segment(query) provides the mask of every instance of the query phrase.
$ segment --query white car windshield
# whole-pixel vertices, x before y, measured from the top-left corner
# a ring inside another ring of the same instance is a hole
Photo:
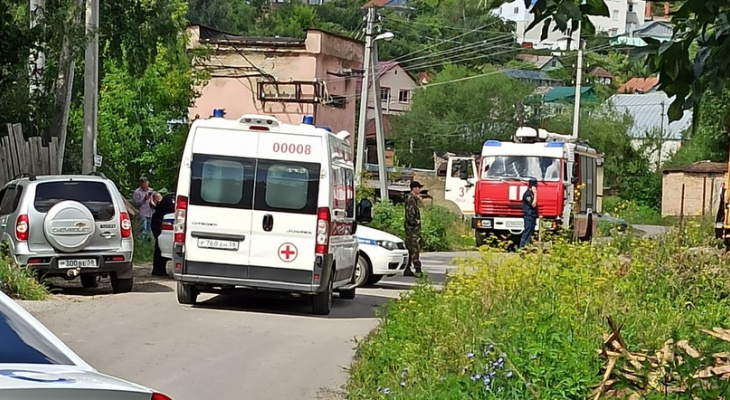
[[[49,341],[28,322],[4,304],[0,302],[0,364],[12,363],[25,364],[51,364],[74,365],[72,361],[59,349]]]
[[[534,156],[494,156],[484,158],[481,164],[481,175],[483,180],[503,180],[507,179],[526,180],[534,178],[539,181],[556,182],[560,180],[560,168],[561,164],[558,158]]]

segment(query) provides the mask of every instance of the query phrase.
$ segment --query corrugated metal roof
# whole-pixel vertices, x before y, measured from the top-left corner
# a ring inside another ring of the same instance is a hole
[[[575,86],[563,86],[559,87],[554,88],[544,95],[544,102],[551,102],[563,99],[566,99],[573,103],[575,95],[576,90]],[[595,101],[594,95],[594,91],[592,87],[581,87],[581,101]]]
[[[513,78],[518,79],[522,79],[537,80],[559,82],[561,80],[553,78],[545,72],[539,71],[530,70],[512,69],[503,69],[502,71],[507,75]]]
[[[591,76],[595,76],[605,78],[609,78],[613,79],[614,77],[612,74],[603,68],[599,66],[597,66],[588,74]]]
[[[705,161],[699,161],[691,164],[673,167],[664,168],[662,172],[666,174],[675,172],[694,173],[719,174],[723,174],[728,172],[728,163],[715,162]]]
[[[629,132],[630,136],[636,138],[644,138],[647,131],[654,129],[664,129],[664,139],[679,140],[682,138],[682,131],[691,128],[692,120],[692,110],[686,110],[683,116],[680,120],[669,123],[666,114],[675,97],[670,98],[663,92],[659,91],[643,94],[618,94],[611,96],[608,100],[620,111],[628,112],[634,120],[634,124]]]
[[[634,93],[638,92],[643,93],[647,93],[656,87],[659,83],[658,77],[650,77],[648,78],[632,78],[618,89],[618,93]]]

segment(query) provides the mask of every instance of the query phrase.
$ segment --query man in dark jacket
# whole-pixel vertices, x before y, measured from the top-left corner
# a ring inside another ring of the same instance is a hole
[[[155,246],[154,250],[152,274],[154,276],[168,276],[166,269],[166,265],[167,259],[162,256],[159,244],[159,236],[161,235],[163,219],[166,214],[173,213],[175,212],[175,205],[174,194],[167,194],[165,188],[154,194],[153,200],[154,212],[151,218],[151,229],[155,239]]]
[[[405,202],[405,222],[406,244],[409,254],[409,262],[404,272],[404,276],[422,276],[420,256],[421,220],[419,206],[420,200],[419,196],[423,185],[416,181],[412,181],[410,185],[411,191],[406,197]],[[411,269],[412,264],[415,268],[415,275]]]
[[[528,188],[523,195],[522,201],[522,205],[524,217],[524,228],[519,248],[525,248],[530,242],[536,226],[538,214],[537,203],[537,180],[533,178],[529,180]]]

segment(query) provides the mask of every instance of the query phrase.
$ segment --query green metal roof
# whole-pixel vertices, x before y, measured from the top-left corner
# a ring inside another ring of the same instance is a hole
[[[562,86],[554,88],[544,95],[543,101],[548,102],[558,102],[556,101],[573,103],[575,96],[575,87],[571,86]],[[596,102],[598,101],[595,95],[595,93],[592,87],[581,87],[581,101]]]

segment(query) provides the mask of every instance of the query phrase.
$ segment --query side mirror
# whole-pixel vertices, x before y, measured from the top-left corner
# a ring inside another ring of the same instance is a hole
[[[371,222],[373,218],[372,215],[372,202],[367,199],[362,199],[358,205],[358,210],[357,221],[366,224]]]
[[[579,178],[577,176],[573,176],[571,179],[571,183],[574,185],[578,183],[579,182]]]
[[[579,181],[578,175],[579,171],[579,165],[574,163],[572,166],[571,179],[571,183],[574,184],[578,183]]]

